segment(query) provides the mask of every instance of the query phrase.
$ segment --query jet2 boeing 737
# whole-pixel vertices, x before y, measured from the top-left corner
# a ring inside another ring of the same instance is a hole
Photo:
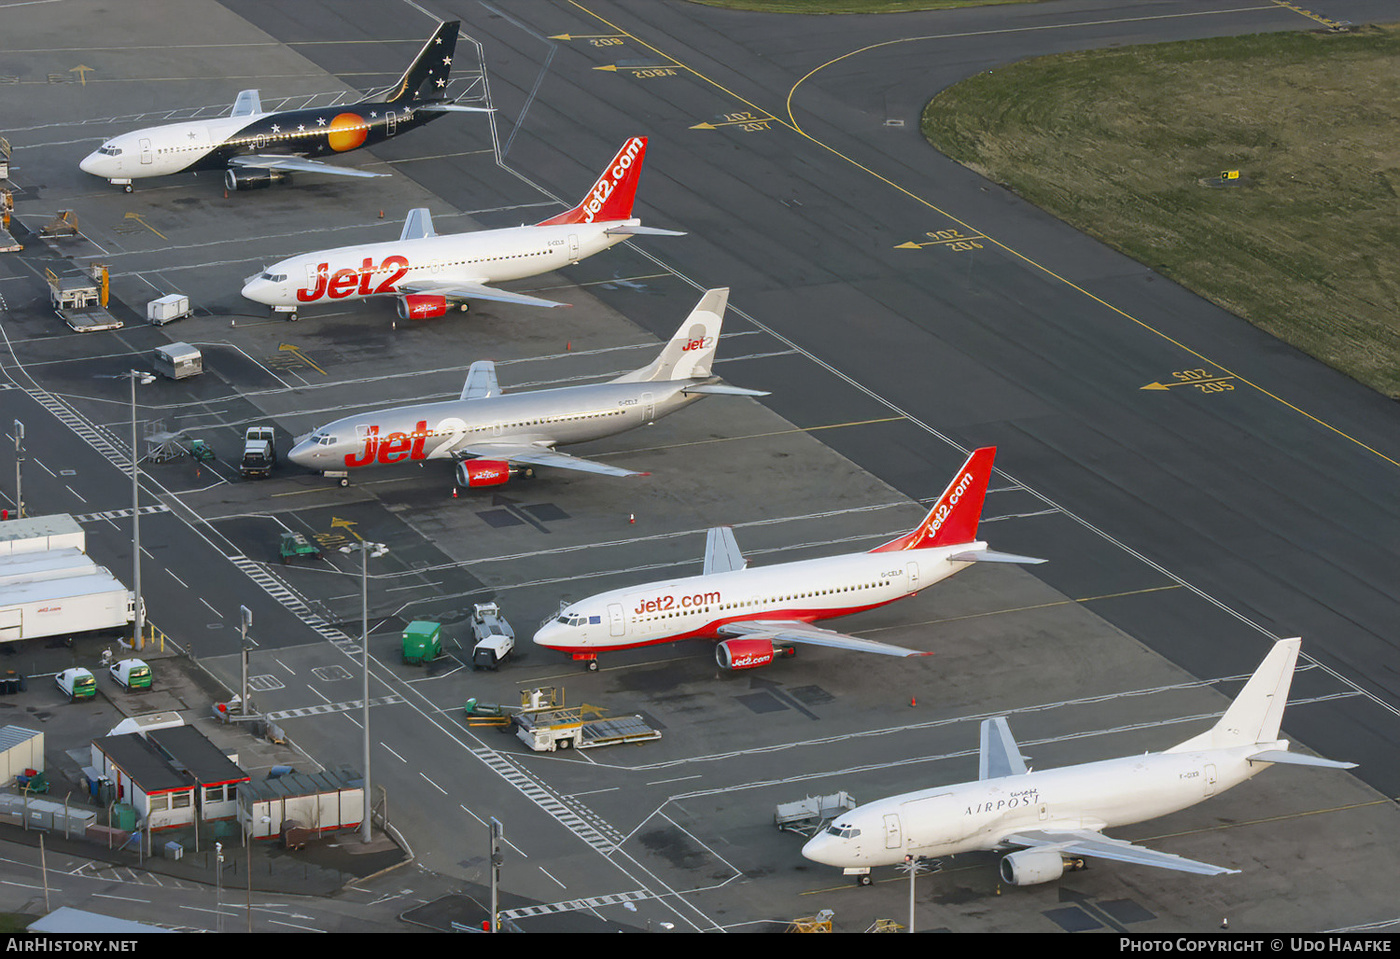
[[[459,399],[363,413],[345,417],[300,438],[288,456],[293,462],[334,475],[365,467],[436,460],[455,463],[458,485],[469,487],[502,485],[527,466],[557,467],[614,476],[637,476],[633,471],[557,452],[556,445],[589,441],[644,426],[709,394],[763,396],[767,393],[721,384],[711,371],[729,290],[708,290],[652,364],[609,382],[503,395],[492,361],[473,363]]]
[[[913,531],[870,551],[749,569],[728,526],[709,530],[702,575],[609,591],[566,606],[535,633],[535,644],[569,653],[595,671],[599,653],[691,638],[721,638],[715,655],[721,668],[735,670],[765,666],[779,654],[792,655],[796,643],[896,656],[924,656],[930,653],[859,638],[812,626],[813,621],[872,609],[912,595],[980,561],[1040,563],[1040,559],[992,552],[976,538],[996,448],[974,450],[924,520]]]
[[[902,863],[909,857],[938,857],[979,850],[1014,850],[1000,861],[1002,880],[1018,887],[1055,880],[1086,856],[1206,875],[1239,872],[1104,836],[1103,829],[1140,822],[1185,809],[1241,783],[1277,762],[1345,770],[1356,766],[1289,751],[1289,742],[1277,738],[1301,642],[1296,638],[1278,641],[1214,727],[1165,751],[1039,771],[1029,771],[1004,717],[982,722],[979,781],[899,795],[862,806],[842,815],[803,846],[803,857],[840,868],[866,885],[871,867]]]
[[[441,23],[395,86],[350,105],[263,113],[258,90],[240,91],[228,117],[192,120],[143,129],[111,138],[79,164],[82,170],[133,191],[132,180],[187,172],[224,171],[228,190],[258,188],[287,179],[291,172],[309,172],[351,177],[374,177],[387,175],[331,165],[311,158],[339,154],[377,143],[416,128],[448,112],[489,112],[489,108],[459,105],[440,96],[449,79],[460,20]]]
[[[286,258],[247,280],[241,294],[295,320],[302,307],[383,296],[396,296],[401,319],[443,316],[450,303],[481,299],[541,307],[564,306],[560,302],[498,289],[490,284],[534,276],[568,266],[636,235],[685,235],[679,232],[643,226],[631,213],[647,144],[646,137],[628,139],[578,206],[533,225],[438,236],[427,209],[410,210],[399,240],[338,248]]]

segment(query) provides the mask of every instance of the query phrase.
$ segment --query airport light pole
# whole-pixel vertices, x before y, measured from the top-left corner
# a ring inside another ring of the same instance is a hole
[[[24,425],[20,420],[14,419],[14,434],[16,465],[16,508],[15,519],[23,519],[24,503],[22,493],[22,474]]]
[[[906,855],[904,862],[899,868],[909,874],[909,919],[907,933],[915,933],[915,880],[917,876],[929,871],[932,865],[933,871],[937,871],[937,864],[922,856]]]
[[[135,598],[134,625],[132,648],[138,650],[143,648],[145,617],[144,604],[141,588],[141,555],[139,514],[139,453],[136,414],[136,386],[138,381],[144,386],[156,380],[154,374],[132,369],[125,376],[130,379],[131,399],[131,429],[132,433],[131,454],[132,488],[133,571],[133,590]]]
[[[368,625],[368,584],[367,563],[371,552],[376,558],[388,552],[388,547],[384,544],[361,540],[357,543],[339,547],[342,553],[360,552],[362,560],[362,679],[363,773],[363,814],[361,830],[361,841],[366,844],[371,841],[371,811],[372,807],[370,763],[369,689]]]

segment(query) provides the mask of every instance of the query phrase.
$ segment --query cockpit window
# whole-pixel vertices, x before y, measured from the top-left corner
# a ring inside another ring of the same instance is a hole
[[[848,825],[834,824],[828,828],[827,832],[832,835],[844,839],[848,839],[858,837],[861,833],[860,829]]]
[[[572,627],[582,625],[587,622],[587,617],[580,614],[562,614],[557,618],[557,622]]]
[[[318,445],[325,446],[331,446],[335,444],[336,440],[334,436],[326,433],[318,433],[313,436],[313,438]]]
[[[287,274],[275,274],[268,272],[264,272],[260,278],[267,281],[279,283],[287,281]]]
[[[106,156],[118,156],[123,153],[122,149],[110,144],[105,144],[96,151]]]

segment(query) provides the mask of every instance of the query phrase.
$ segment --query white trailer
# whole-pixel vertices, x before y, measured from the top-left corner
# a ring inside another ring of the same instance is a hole
[[[39,552],[71,547],[85,551],[85,531],[69,514],[53,514],[14,520],[0,524],[0,556]]]
[[[104,568],[98,566],[96,572],[86,575],[6,585],[0,599],[0,643],[43,637],[76,634],[90,631],[125,627],[134,621],[135,595]]]
[[[23,553],[12,555],[0,555],[0,588],[7,589],[11,584],[66,578],[94,573],[100,568],[93,560],[75,546],[41,552]]]

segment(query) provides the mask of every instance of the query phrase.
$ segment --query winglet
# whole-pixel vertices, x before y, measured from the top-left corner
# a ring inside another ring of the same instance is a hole
[[[979,781],[1025,774],[1028,768],[1003,716],[985,720],[981,724],[981,739],[979,757]]]
[[[415,208],[408,212],[401,234],[400,241],[429,238],[437,236],[433,226],[430,211],[426,208]]]
[[[617,221],[631,219],[634,199],[647,146],[647,137],[633,137],[624,143],[612,161],[607,165],[585,198],[572,209],[540,222],[540,226]]]
[[[910,532],[870,551],[877,552],[930,548],[971,543],[975,541],[996,451],[995,446],[976,449],[965,462],[923,521]]]

